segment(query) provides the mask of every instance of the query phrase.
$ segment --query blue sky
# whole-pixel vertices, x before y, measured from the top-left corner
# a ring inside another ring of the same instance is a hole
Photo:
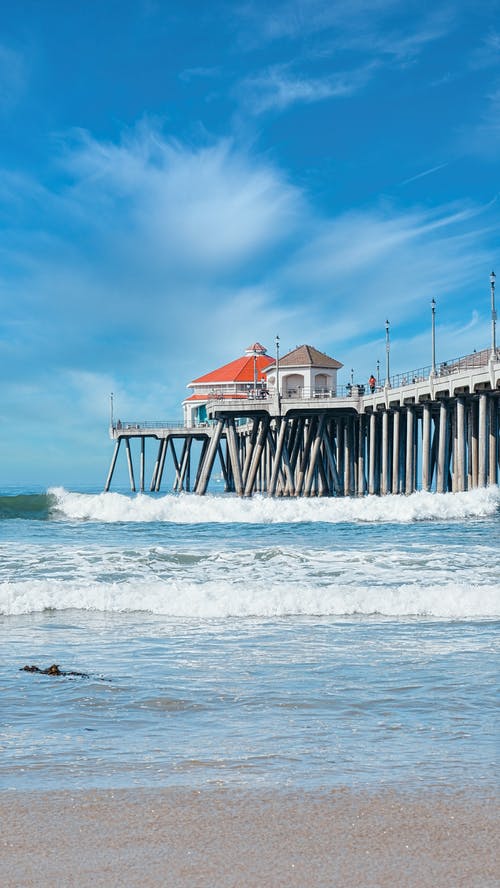
[[[91,0],[84,2],[5,0],[0,33],[0,385],[0,484],[102,484],[112,447],[107,437],[109,392],[114,391],[117,414],[126,419],[177,419],[188,381],[240,355],[256,338],[271,350],[277,332],[284,352],[305,341],[341,360],[363,382],[384,357],[384,319],[391,319],[391,369],[397,373],[430,362],[430,299],[436,297],[438,361],[488,346],[490,334],[489,274],[499,257],[500,81],[499,2],[418,3],[384,0],[212,3]]]

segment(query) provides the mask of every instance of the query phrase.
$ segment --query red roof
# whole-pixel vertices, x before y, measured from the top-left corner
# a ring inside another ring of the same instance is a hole
[[[274,363],[274,359],[267,355],[260,354],[255,357],[251,356],[245,356],[237,359],[217,369],[194,380],[190,385],[201,384],[206,384],[229,383],[234,382],[253,383],[254,379],[254,360],[255,360],[257,372],[257,381],[262,381],[264,378],[264,371],[269,365]]]

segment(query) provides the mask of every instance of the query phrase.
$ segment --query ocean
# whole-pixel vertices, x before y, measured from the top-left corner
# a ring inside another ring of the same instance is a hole
[[[15,791],[77,788],[180,787],[228,786],[249,788],[423,787],[491,789],[497,782],[498,721],[496,717],[500,604],[500,490],[494,487],[458,494],[417,493],[409,497],[279,500],[256,497],[246,501],[227,494],[138,495],[73,491],[57,488],[41,493],[17,488],[0,497],[1,788]],[[52,676],[22,671],[23,665],[52,665],[89,676]]]

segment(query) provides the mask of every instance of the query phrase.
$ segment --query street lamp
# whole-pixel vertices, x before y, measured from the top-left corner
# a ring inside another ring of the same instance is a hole
[[[387,319],[385,323],[386,337],[386,377],[385,386],[390,389],[390,338],[389,336],[390,324]]]
[[[494,271],[492,271],[490,276],[491,292],[491,357],[496,359],[496,320],[497,318],[495,306],[495,282],[496,276]]]
[[[432,376],[435,376],[436,370],[436,364],[435,341],[435,322],[436,302],[433,296],[431,301],[432,323],[431,327],[432,339],[432,363],[431,372]]]
[[[112,430],[114,427],[114,395],[112,391],[110,394],[110,424]]]
[[[277,397],[278,413],[281,414],[280,397],[280,389],[279,385],[280,381],[279,378],[279,356],[280,338],[277,334],[275,339],[276,353],[276,385]]]
[[[380,361],[378,358],[376,363],[377,371],[377,387],[380,388]]]

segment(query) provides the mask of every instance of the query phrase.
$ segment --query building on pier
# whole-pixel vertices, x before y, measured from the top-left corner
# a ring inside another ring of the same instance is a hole
[[[276,377],[278,371],[278,390],[283,398],[322,397],[335,397],[337,393],[337,371],[343,367],[342,363],[309,345],[300,345],[267,367],[266,374],[270,390],[276,390]]]
[[[208,402],[215,400],[221,401],[229,399],[234,400],[246,399],[250,396],[264,396],[267,391],[266,369],[275,362],[267,353],[267,349],[257,342],[247,348],[244,355],[216,369],[197,378],[188,384],[187,388],[192,389],[192,393],[183,401],[184,423],[186,427],[193,427],[205,422],[207,418],[206,406]]]

